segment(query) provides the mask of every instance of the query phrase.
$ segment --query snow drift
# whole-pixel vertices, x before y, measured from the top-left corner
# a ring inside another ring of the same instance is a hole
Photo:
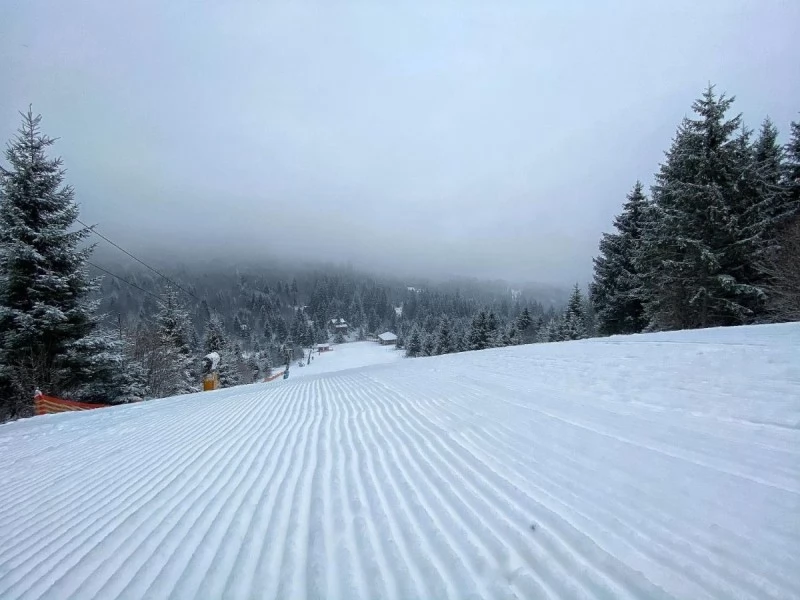
[[[87,412],[38,417],[0,426],[0,596],[4,598],[576,598],[798,598],[800,590],[800,324],[645,335],[509,348],[343,370],[276,382]]]

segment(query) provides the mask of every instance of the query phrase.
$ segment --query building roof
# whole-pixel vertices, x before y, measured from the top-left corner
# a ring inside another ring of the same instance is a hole
[[[332,344],[328,343],[319,343],[315,346],[318,348],[328,347]]]
[[[379,339],[383,341],[396,341],[397,339],[397,335],[391,332],[385,332],[383,333],[378,335]]]

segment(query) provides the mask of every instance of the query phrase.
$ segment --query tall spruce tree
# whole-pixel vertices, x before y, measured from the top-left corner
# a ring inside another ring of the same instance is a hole
[[[637,267],[642,273],[646,293],[645,308],[652,329],[680,329],[744,323],[752,319],[763,294],[761,289],[737,276],[740,253],[737,244],[743,237],[736,216],[741,194],[737,184],[741,171],[741,144],[734,135],[740,126],[740,116],[725,117],[735,99],[715,94],[713,86],[709,86],[701,98],[692,104],[698,119],[684,119],[656,179],[653,194],[654,209],[646,220],[642,253]]]
[[[160,340],[166,351],[164,356],[169,362],[168,368],[173,378],[170,384],[169,395],[175,395],[199,391],[199,376],[197,372],[197,363],[191,345],[191,325],[188,314],[179,297],[177,291],[171,289],[166,292],[163,305],[156,318],[157,328]]]
[[[415,327],[410,335],[406,344],[406,356],[411,358],[416,357],[420,355],[422,351],[422,342],[419,330]]]
[[[490,347],[492,339],[493,332],[490,328],[489,318],[485,311],[480,311],[472,320],[469,336],[469,350],[482,350]]]
[[[74,228],[79,212],[72,187],[65,185],[61,158],[48,158],[47,151],[55,142],[40,131],[40,118],[29,110],[23,117],[21,126],[4,153],[9,167],[0,167],[0,366],[0,419],[30,414],[35,388],[51,394],[91,400],[113,400],[120,391],[117,370],[121,364],[120,348],[99,330],[95,303],[88,298],[97,283],[89,277],[86,262],[93,249],[82,244],[90,234],[90,228]]]
[[[526,306],[521,312],[518,317],[516,321],[516,327],[519,332],[525,332],[531,327],[532,323],[532,318],[529,311]]]
[[[448,316],[444,315],[441,319],[436,341],[435,353],[438,355],[451,353],[455,351],[455,343],[453,338],[452,323]]]
[[[783,176],[782,178],[783,186],[786,192],[784,199],[785,203],[785,212],[787,221],[794,221],[800,217],[800,122],[791,122],[790,139],[785,148],[785,159],[782,170]]]
[[[586,309],[583,296],[578,285],[576,284],[571,295],[564,313],[561,324],[561,332],[559,336],[560,340],[578,340],[588,337]]]
[[[597,319],[599,333],[608,335],[636,333],[643,330],[647,322],[645,317],[641,294],[642,282],[637,269],[635,261],[641,248],[641,241],[647,210],[647,202],[641,182],[637,181],[632,190],[628,195],[621,214],[614,219],[615,233],[604,233],[599,245],[600,255],[594,259],[594,278],[590,288],[590,295]]]
[[[769,320],[779,322],[800,320],[800,123],[792,122],[790,139],[785,148],[785,160],[782,166],[782,180],[784,208],[781,212],[783,216],[776,235],[776,246],[770,254],[765,269],[769,278],[768,290],[769,300],[768,304]]]
[[[421,354],[424,356],[434,356],[436,352],[436,339],[433,333],[424,334],[424,338],[422,342],[422,349]]]
[[[796,212],[791,205],[790,195],[785,184],[784,149],[778,142],[778,130],[768,117],[763,123],[752,149],[752,165],[755,200],[754,208],[757,209],[758,232],[764,243],[764,250],[770,252],[777,248],[777,238],[782,227],[792,216]]]

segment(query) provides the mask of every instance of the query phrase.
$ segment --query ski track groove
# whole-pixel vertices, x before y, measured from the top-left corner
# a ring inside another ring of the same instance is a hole
[[[736,334],[695,332],[492,350],[308,375],[292,379],[103,410],[40,417],[0,427],[0,598],[12,600],[217,598],[370,599],[458,598],[753,599],[800,598],[800,427],[800,406],[789,399],[800,387],[795,351],[800,341],[800,328],[767,326],[737,344]],[[732,396],[736,384],[753,381],[748,399]],[[702,388],[707,402],[687,399]],[[722,371],[728,362],[742,366],[738,371]],[[752,364],[764,374],[747,379]],[[597,377],[598,369],[608,369],[610,378]],[[641,379],[626,387],[634,372]]]
[[[383,414],[386,408],[380,404],[375,404],[376,401],[381,402],[381,400],[377,398],[364,397],[360,392],[356,391],[355,394],[359,396],[363,406],[368,407],[362,410],[360,414],[363,416],[363,425],[362,429],[369,430],[369,424],[374,421],[376,414]],[[354,380],[349,384],[351,388],[358,390],[357,381]],[[463,578],[467,572],[465,570],[458,574]],[[452,549],[455,546],[451,541],[447,541]],[[374,468],[367,471],[374,473]],[[385,501],[381,500],[382,505],[386,505]],[[389,511],[387,511],[386,519],[388,520]],[[403,593],[398,597],[406,597]],[[377,493],[377,486],[373,486]],[[391,431],[392,425],[387,429]],[[397,422],[393,427],[397,427]],[[388,437],[385,441],[389,442]]]
[[[416,522],[410,517],[411,513],[398,484],[399,475],[395,448],[387,443],[385,448],[376,438],[374,432],[382,429],[379,417],[376,411],[368,411],[369,424],[365,429],[366,441],[370,456],[373,461],[373,471],[376,480],[384,482],[387,487],[381,494],[381,501],[387,521],[386,526],[391,534],[389,541],[393,543],[390,560],[397,570],[398,598],[407,599],[433,597],[441,597],[444,592],[441,579],[434,585],[436,593],[420,587],[424,581],[433,579],[423,569],[414,555],[414,548],[430,548],[428,541],[422,539],[423,534]],[[425,554],[431,557],[429,561],[433,560],[431,553],[426,551]],[[376,484],[375,489],[381,490]]]
[[[507,537],[515,540],[513,547],[517,553],[522,555],[529,568],[548,553],[553,560],[550,569],[551,573],[546,580],[553,586],[565,585],[568,580],[578,585],[556,590],[559,596],[578,596],[591,597],[596,595],[598,588],[608,597],[614,597],[605,578],[585,557],[571,549],[562,534],[553,544],[542,544],[542,536],[529,535],[527,540],[521,533],[528,534],[531,519],[513,503],[506,502],[504,506],[495,500],[489,498],[490,490],[497,488],[488,482],[486,473],[471,466],[465,461],[449,452],[454,460],[446,461],[441,453],[449,451],[440,441],[443,432],[432,430],[430,426],[425,424],[424,417],[412,414],[413,403],[403,400],[403,396],[387,388],[387,392],[396,396],[395,408],[405,413],[404,420],[417,425],[407,429],[418,436],[420,431],[427,431],[428,447],[433,450],[430,456],[435,456],[442,465],[448,465],[454,472],[459,461],[463,470],[460,478],[467,486],[472,487],[472,501],[482,503],[484,507],[473,510],[475,515],[486,514],[487,510],[502,515],[504,529]],[[539,546],[541,554],[537,557],[529,551],[533,546],[532,542]],[[480,480],[484,485],[472,486],[469,481]],[[572,558],[577,558],[579,563],[577,570],[572,562]],[[529,499],[529,504],[538,504],[537,500]],[[416,402],[420,402],[419,395]]]
[[[280,405],[286,416],[283,423],[279,423],[274,445],[270,449],[264,469],[259,480],[260,484],[252,496],[250,518],[245,522],[238,523],[238,533],[243,534],[241,538],[229,538],[232,560],[224,587],[223,598],[243,598],[253,586],[253,580],[258,559],[266,540],[265,533],[269,526],[276,499],[275,494],[268,491],[281,482],[275,476],[283,466],[281,460],[284,456],[293,436],[302,423],[302,412],[293,409],[292,398],[286,399],[286,390],[282,389],[283,394],[276,393],[275,403]]]
[[[187,531],[195,524],[199,513],[209,505],[197,504],[198,500],[207,494],[213,498],[219,494],[231,472],[228,467],[235,466],[238,451],[251,448],[257,439],[249,435],[257,422],[251,421],[245,429],[242,436],[233,437],[208,454],[207,460],[199,464],[197,471],[204,474],[200,484],[194,484],[191,477],[187,477],[183,485],[172,495],[162,495],[160,505],[153,502],[158,508],[148,514],[149,504],[132,516],[134,522],[126,524],[136,534],[125,539],[121,545],[112,546],[113,541],[106,537],[98,543],[81,560],[88,560],[95,554],[102,567],[93,572],[89,580],[80,583],[69,572],[54,588],[54,599],[64,593],[78,597],[94,597],[120,566],[139,553],[148,557],[157,551],[160,559],[168,562],[171,555],[179,546],[182,537],[173,532],[186,520],[184,527]]]
[[[384,556],[379,537],[374,527],[375,521],[370,500],[367,496],[364,485],[362,463],[364,459],[363,443],[359,436],[359,429],[357,422],[360,413],[365,409],[353,400],[348,388],[339,397],[348,408],[347,412],[348,416],[344,433],[348,459],[345,472],[350,523],[365,578],[365,586],[369,593],[369,598],[387,598],[393,596],[394,581],[389,574],[391,570]],[[336,390],[335,383],[330,387],[331,391]]]
[[[284,466],[278,477],[279,482],[268,495],[276,497],[270,511],[268,525],[264,535],[260,536],[261,544],[253,580],[266,583],[265,589],[251,588],[250,598],[260,597],[277,598],[277,589],[289,575],[281,569],[285,556],[284,548],[287,544],[290,529],[289,514],[292,508],[287,499],[293,496],[301,475],[299,467],[307,450],[303,444],[307,442],[312,424],[312,419],[303,418],[303,409],[308,407],[307,399],[304,386],[291,387],[281,386],[290,392],[302,392],[291,400],[293,412],[298,415],[298,427],[294,430],[290,443],[285,446],[277,461]],[[280,578],[267,575],[270,573],[280,574]]]
[[[575,472],[572,478],[566,477],[559,483],[551,478],[550,482],[564,490],[568,489],[568,484],[580,488],[578,494],[571,493],[560,497],[567,497],[571,494],[585,499],[594,497],[597,501],[597,506],[601,506],[605,503],[614,502],[616,506],[616,515],[623,515],[629,512],[628,505],[623,501],[617,501],[615,496],[609,497],[607,491],[601,495],[591,488],[580,487],[580,469],[571,469]],[[498,448],[507,447],[507,460],[519,462],[512,456],[516,453],[523,456],[519,449],[510,444],[505,440],[519,436],[515,432],[498,423],[498,426],[505,430],[503,436],[496,436],[480,450],[485,460],[492,460],[492,456],[497,454]],[[695,550],[699,535],[687,540],[678,535],[673,535],[674,541],[662,535],[660,539],[666,539],[670,542],[681,542],[680,554],[696,554],[695,559],[701,562],[707,561],[709,557]],[[573,459],[566,452],[561,454],[562,463],[557,472],[560,473],[579,463]],[[524,440],[524,446],[528,449],[527,456],[535,456],[537,452],[531,452],[531,450],[541,446],[537,438]],[[661,521],[653,516],[660,516],[661,512],[657,504],[651,503],[644,512],[654,521]],[[735,570],[729,569],[722,580],[743,578],[742,568],[740,567]],[[734,532],[729,533],[739,539],[739,543],[732,546],[734,550],[746,548],[747,537]],[[481,430],[470,431],[470,435],[476,437],[486,436],[488,432],[488,427]],[[599,469],[601,465],[588,457],[583,459],[583,465],[592,466]],[[656,525],[664,532],[669,531],[667,521]],[[490,416],[482,414],[482,418],[490,422],[496,422]],[[639,494],[644,494],[637,486],[629,486]],[[741,583],[745,588],[749,585],[745,580],[741,579]],[[762,579],[762,583],[768,588],[770,583]],[[544,473],[539,473],[538,478],[547,477]],[[723,501],[721,499],[718,505],[722,508]],[[776,574],[777,579],[784,579],[780,575]],[[641,527],[648,527],[646,521]],[[677,572],[688,567],[682,566]],[[668,555],[662,559],[668,561]],[[758,577],[753,573],[749,577]],[[637,533],[643,533],[640,528]],[[459,394],[460,399],[465,395]],[[764,594],[763,589],[758,592]],[[613,467],[609,472],[613,473]]]
[[[49,548],[49,554],[45,554],[43,550],[32,554],[41,557],[35,563],[32,559],[28,570],[21,569],[20,579],[32,572],[41,571],[46,568],[42,566],[59,556],[65,548],[70,548],[69,557],[62,557],[58,562],[58,569],[51,570],[47,577],[55,577],[58,570],[65,571],[79,561],[83,555],[79,553],[81,547],[91,548],[90,539],[104,532],[103,528],[124,513],[128,518],[142,508],[142,500],[150,498],[147,493],[156,490],[166,490],[176,493],[167,486],[158,487],[170,475],[175,474],[174,479],[186,479],[185,472],[178,472],[183,465],[173,465],[167,462],[161,472],[162,477],[148,486],[149,481],[136,486],[137,496],[133,499],[141,504],[130,506],[110,504],[114,508],[103,515],[102,519],[97,519],[93,513],[78,512],[63,523],[64,532],[46,545],[40,542],[39,546]],[[126,497],[125,492],[129,492],[136,480],[128,481],[129,487],[118,492],[115,500]],[[97,489],[103,489],[102,481],[98,480],[95,486],[88,491],[87,495]],[[230,425],[230,432],[235,428],[235,416],[230,416],[227,421]],[[10,593],[9,588],[1,587],[0,595]],[[68,546],[78,540],[83,540],[77,548]],[[72,531],[80,526],[84,528],[77,532]],[[209,457],[203,456],[203,461],[208,461]],[[101,501],[106,498],[102,496],[97,499]]]
[[[542,476],[551,485],[564,491],[560,498],[577,497],[596,500],[596,511],[614,519],[620,528],[629,528],[631,535],[626,541],[643,554],[655,553],[656,549],[663,546],[671,552],[660,552],[658,563],[670,564],[674,555],[692,556],[697,565],[693,566],[691,561],[686,560],[681,564],[671,564],[677,573],[710,564],[711,557],[700,550],[714,541],[707,532],[696,530],[690,538],[672,532],[672,539],[663,535],[669,532],[670,517],[662,515],[663,511],[649,498],[646,504],[637,501],[637,507],[646,509],[643,513],[649,516],[648,520],[639,519],[635,527],[630,523],[619,520],[620,515],[633,520],[637,515],[630,510],[630,495],[627,503],[616,494],[600,493],[590,487],[580,486],[579,481],[580,469],[575,468],[576,461],[565,455],[558,471],[564,477]],[[756,571],[749,573],[741,567],[734,569],[726,566],[724,562],[718,561],[708,569],[704,569],[724,584],[722,588],[726,590],[730,587],[724,583],[730,580],[739,581],[744,590],[748,587],[747,577],[761,580],[761,584],[766,588],[770,588],[770,582],[758,576]],[[503,436],[493,436],[491,442],[475,443],[475,447],[488,461],[496,449],[507,445]],[[731,545],[732,553],[738,558],[745,560],[744,550],[747,546],[747,537],[736,532],[726,530],[725,534],[736,539],[736,543]],[[524,464],[524,455],[509,443],[507,451],[507,460],[516,465]],[[649,531],[659,535],[652,535],[645,544],[635,544],[635,538]],[[641,497],[648,497],[647,493],[639,488],[626,483],[625,487]],[[488,427],[482,432],[470,432],[468,436],[477,438],[488,437]],[[767,565],[757,557],[749,557],[749,561],[754,562],[763,568]],[[777,572],[773,578],[781,580],[787,585],[791,583]],[[753,591],[755,597],[761,597],[766,591],[760,589]],[[536,440],[527,440],[532,449],[538,446]],[[724,572],[722,578],[712,572],[718,568]],[[503,435],[512,436],[511,432],[505,431]],[[618,535],[613,531],[608,530],[609,535]],[[662,538],[667,542],[655,542]],[[584,513],[583,518],[589,519]],[[602,505],[615,510],[609,510]]]
[[[781,597],[780,593],[769,581],[755,573],[747,573],[743,574],[729,568],[723,573],[716,572],[717,566],[713,566],[709,569],[702,569],[709,575],[706,577],[700,576],[694,579],[703,589],[710,592],[712,597],[730,597],[732,589],[737,589],[728,584],[729,577],[737,580],[740,586],[739,594],[749,589],[752,598],[763,597],[765,593],[770,593],[774,597]],[[697,571],[696,566],[687,561],[675,570],[679,573],[687,569]],[[681,549],[682,554],[689,554],[696,553],[691,543],[685,543]],[[489,445],[488,456],[499,457],[498,445]],[[582,492],[583,499],[592,497],[591,492],[586,490]],[[565,453],[560,456],[562,461],[571,461],[569,455]],[[625,514],[624,503],[616,514]],[[707,562],[707,557],[698,554],[697,558]],[[600,504],[608,502],[607,498],[598,498]],[[674,460],[687,460],[685,458],[669,456]],[[710,585],[709,578],[715,581],[714,585]],[[472,435],[481,435],[477,429]],[[785,579],[778,573],[778,579]],[[454,397],[462,397],[459,395],[454,393]],[[649,510],[643,512],[649,515]],[[742,570],[742,565],[736,568]],[[473,464],[480,464],[479,460]],[[668,562],[665,557],[664,561]]]

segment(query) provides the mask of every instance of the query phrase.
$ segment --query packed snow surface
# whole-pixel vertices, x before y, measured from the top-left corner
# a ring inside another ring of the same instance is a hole
[[[800,324],[634,336],[509,348],[376,365],[279,381],[116,408],[38,417],[0,426],[0,598],[337,598],[800,598]]]
[[[366,341],[340,344],[331,344],[329,351],[322,352],[314,351],[312,362],[305,367],[298,367],[299,359],[293,360],[290,367],[290,379],[338,371],[371,365],[384,364],[402,360],[404,355],[393,346],[382,346],[375,342]],[[274,367],[276,371],[284,371],[284,365]],[[305,349],[306,355],[309,349]]]

